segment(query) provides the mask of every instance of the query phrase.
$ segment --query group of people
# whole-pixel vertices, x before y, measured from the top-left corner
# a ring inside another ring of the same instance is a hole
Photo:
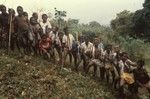
[[[99,76],[102,80],[106,79],[108,83],[112,82],[114,88],[118,88],[120,93],[121,97],[124,97],[124,85],[128,84],[128,89],[133,92],[137,93],[139,87],[145,87],[150,93],[150,78],[144,66],[145,64],[143,60],[140,60],[136,62],[132,62],[127,52],[122,52],[120,46],[116,46],[111,44],[104,45],[101,37],[97,37],[92,41],[85,35],[77,35],[75,38],[70,32],[67,26],[61,31],[58,26],[52,25],[48,20],[48,16],[45,14],[42,15],[42,20],[40,23],[38,20],[38,13],[33,13],[31,18],[28,20],[28,13],[24,11],[22,7],[20,6],[17,7],[17,13],[18,13],[17,17],[14,9],[9,9],[8,12],[4,5],[0,5],[0,47],[3,48],[8,48],[10,42],[10,47],[13,52],[17,48],[20,53],[27,54],[32,54],[43,56],[52,61],[59,64],[61,68],[68,63],[71,68],[77,71],[79,70],[79,66],[83,63],[83,70],[86,75],[91,71],[91,67],[93,67],[93,75],[96,76],[99,72]],[[69,57],[69,62],[66,62],[68,55]]]

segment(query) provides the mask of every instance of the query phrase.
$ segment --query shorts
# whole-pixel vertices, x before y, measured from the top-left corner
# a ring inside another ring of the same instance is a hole
[[[133,74],[129,73],[122,73],[121,76],[121,78],[125,80],[128,84],[132,84],[136,81],[134,81],[134,77]]]

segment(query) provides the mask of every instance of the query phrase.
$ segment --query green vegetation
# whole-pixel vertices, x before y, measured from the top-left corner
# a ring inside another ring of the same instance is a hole
[[[36,99],[43,98],[50,99],[48,98],[57,99],[106,99],[110,99],[109,96],[110,98],[115,99],[111,89],[109,89],[99,82],[94,80],[89,77],[85,77],[80,74],[74,72],[69,69],[63,69],[61,72],[58,68],[59,66],[54,65],[39,57],[27,56],[22,57],[14,53],[10,55],[5,55],[3,51],[1,49],[0,54],[0,99],[6,98],[15,99],[13,98],[24,99]]]

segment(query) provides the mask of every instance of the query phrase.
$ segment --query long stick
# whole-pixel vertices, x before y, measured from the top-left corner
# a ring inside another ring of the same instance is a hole
[[[12,12],[10,15],[10,24],[9,31],[9,35],[8,48],[8,54],[10,52],[11,40],[11,34],[12,22]]]

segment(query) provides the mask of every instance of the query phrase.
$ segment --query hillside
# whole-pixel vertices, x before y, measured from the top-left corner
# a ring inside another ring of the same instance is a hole
[[[4,54],[4,50],[1,50],[0,53],[0,99],[7,98],[5,99],[12,98],[30,99],[28,98],[35,99],[43,98],[62,99],[86,99],[108,99],[112,99],[115,97],[113,93],[112,92],[111,88],[106,87],[104,83],[98,81],[93,79],[90,78],[92,77],[85,77],[80,74],[82,73],[76,73],[72,71],[69,69],[64,69],[61,71],[58,70],[58,66],[52,64],[41,58],[33,56],[20,56],[15,53],[12,54],[8,56],[9,55]]]

